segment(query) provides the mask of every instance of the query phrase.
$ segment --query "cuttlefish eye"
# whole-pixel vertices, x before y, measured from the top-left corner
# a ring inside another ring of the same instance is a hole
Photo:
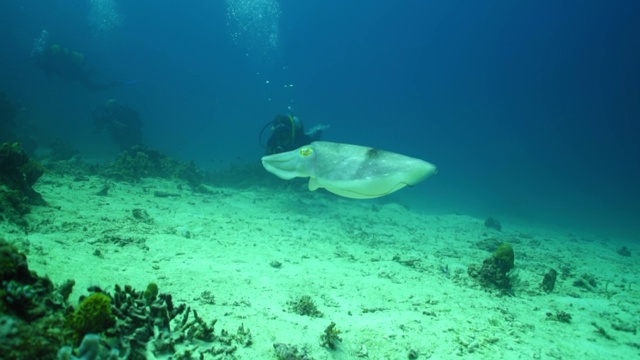
[[[300,149],[300,155],[304,156],[308,156],[312,154],[313,153],[313,149],[310,147],[304,147]]]

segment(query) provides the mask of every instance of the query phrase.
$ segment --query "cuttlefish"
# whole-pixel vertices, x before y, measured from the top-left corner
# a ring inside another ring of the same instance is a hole
[[[324,188],[330,192],[345,197],[357,199],[375,198],[390,194],[408,185],[412,186],[418,183],[437,172],[437,168],[432,164],[422,160],[391,152],[363,146],[329,142],[318,141],[291,151],[262,157],[262,163],[265,169],[283,179],[287,180],[297,177],[309,177],[309,190],[313,191],[319,188]]]

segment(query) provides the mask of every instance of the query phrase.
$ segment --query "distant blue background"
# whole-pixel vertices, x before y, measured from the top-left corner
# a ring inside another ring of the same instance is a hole
[[[121,25],[103,32],[88,18],[93,6],[101,1],[5,0],[0,5],[0,43],[4,46],[0,63],[0,88],[25,107],[20,119],[33,125],[33,133],[43,143],[57,137],[73,142],[88,160],[114,159],[118,150],[103,134],[91,134],[90,110],[114,96],[141,112],[146,144],[173,156],[197,161],[203,168],[214,169],[236,162],[258,161],[263,151],[256,140],[260,129],[278,113],[294,112],[310,127],[318,123],[331,124],[323,140],[374,146],[425,159],[438,165],[441,173],[414,188],[400,191],[393,199],[427,211],[455,212],[506,219],[569,225],[639,235],[640,173],[640,1],[454,1],[322,0],[192,1],[186,2],[146,0],[116,2]],[[29,58],[33,41],[44,27],[51,33],[51,42],[84,52],[96,79],[137,80],[135,85],[89,94],[80,85],[53,78],[50,82]],[[241,4],[248,13],[273,5],[279,8],[279,16],[258,18],[242,24],[229,15],[228,4]],[[274,22],[279,30],[277,47],[266,46],[260,31]],[[247,32],[235,41],[231,33],[244,25]]]

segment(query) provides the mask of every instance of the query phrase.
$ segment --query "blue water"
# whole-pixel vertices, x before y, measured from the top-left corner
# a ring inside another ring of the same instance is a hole
[[[393,1],[383,0],[321,1],[233,0],[180,2],[92,0],[27,1],[5,0],[0,5],[0,43],[3,47],[0,63],[0,88],[23,107],[19,119],[40,145],[57,138],[72,142],[86,159],[114,159],[119,149],[103,134],[91,134],[90,111],[110,98],[118,98],[138,111],[144,123],[144,143],[172,156],[195,160],[202,168],[215,169],[236,162],[257,162],[264,152],[257,140],[260,129],[278,113],[297,114],[308,127],[321,123],[330,125],[323,140],[366,145],[411,155],[438,164],[439,174],[414,188],[400,191],[390,199],[427,211],[455,212],[517,220],[592,228],[611,233],[640,234],[636,221],[640,212],[640,33],[638,1]],[[31,48],[43,29],[51,35],[49,41],[83,52],[95,79],[124,81],[129,85],[95,93],[61,78],[48,79],[30,58]]]

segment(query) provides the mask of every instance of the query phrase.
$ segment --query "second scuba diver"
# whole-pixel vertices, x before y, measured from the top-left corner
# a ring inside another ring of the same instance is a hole
[[[311,143],[320,139],[323,131],[329,127],[328,125],[317,125],[305,133],[302,121],[297,117],[290,114],[288,115],[276,115],[274,119],[270,123],[265,126],[260,134],[261,136],[266,128],[270,125],[271,135],[268,140],[266,146],[266,154],[268,155],[290,151]]]
[[[57,44],[48,45],[48,32],[45,29],[35,43],[32,52],[32,57],[35,59],[36,65],[43,69],[49,79],[54,75],[64,79],[80,82],[84,87],[91,91],[98,91],[117,86],[124,85],[124,83],[117,81],[106,83],[99,83],[92,80],[90,74],[90,70],[86,68],[86,59],[83,53],[66,48]]]

